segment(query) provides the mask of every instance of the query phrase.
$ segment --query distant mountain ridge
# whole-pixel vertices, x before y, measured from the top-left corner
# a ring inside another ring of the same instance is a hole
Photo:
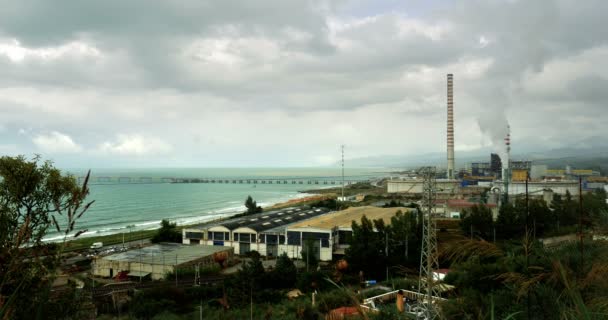
[[[515,152],[511,154],[511,160],[529,160],[536,164],[545,164],[553,168],[560,168],[570,165],[576,168],[587,168],[608,173],[608,141],[594,137],[593,139],[588,139],[567,147],[543,150],[524,148],[531,151]],[[434,165],[440,167],[446,167],[446,154],[437,152],[418,155],[385,155],[348,159],[346,161],[350,167],[377,167],[400,168],[406,169],[418,167],[424,165]],[[496,152],[491,148],[484,148],[472,151],[456,151],[456,163],[457,167],[462,167],[471,162],[489,162],[491,153]]]

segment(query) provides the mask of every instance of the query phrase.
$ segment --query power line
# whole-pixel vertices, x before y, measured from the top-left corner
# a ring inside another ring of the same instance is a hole
[[[345,181],[344,168],[344,145],[341,145],[341,150],[342,158],[341,162],[342,176],[342,201],[345,201],[344,194]]]

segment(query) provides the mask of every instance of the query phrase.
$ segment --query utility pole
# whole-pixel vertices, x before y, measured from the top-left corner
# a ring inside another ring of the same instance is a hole
[[[529,222],[530,219],[529,202],[528,181],[529,179],[528,173],[526,173],[525,188],[525,194],[526,216],[525,232],[526,246],[526,272],[530,271],[529,270],[529,259],[530,251],[529,253],[530,245]],[[527,319],[531,319],[530,293],[528,289],[527,296]]]
[[[530,212],[529,209],[529,200],[528,181],[528,176],[526,176],[525,185],[525,194],[526,214],[526,223],[525,227],[526,235],[528,235],[529,229]]]
[[[579,176],[579,233],[580,241],[579,239],[580,245],[579,243],[580,249],[580,264],[581,268],[580,269],[579,274],[582,274],[584,259],[584,245],[583,224],[583,206],[582,185],[582,176]]]
[[[419,292],[426,296],[423,300],[425,307],[426,319],[434,319],[437,315],[437,311],[432,300],[439,295],[437,289],[434,284],[435,280],[433,275],[433,271],[438,268],[438,261],[435,216],[435,201],[437,188],[436,185],[436,167],[423,167],[421,171],[423,178],[423,205],[425,212],[423,214],[423,233],[420,264]]]
[[[388,282],[389,278],[389,274],[388,257],[388,233],[385,229],[385,246],[386,268],[386,279]]]
[[[342,201],[346,201],[345,200],[344,196],[345,198],[344,191],[345,185],[344,168],[344,145],[341,145],[342,158],[341,162],[342,180]]]
[[[175,266],[174,267],[175,274],[175,278],[176,288],[178,285],[178,255],[176,254]]]
[[[310,246],[307,242],[305,245],[306,245],[306,253],[307,251],[306,258],[306,270],[308,273],[309,269],[309,262],[310,250]]]
[[[201,283],[200,274],[200,263],[198,263],[196,264],[195,277],[194,286],[199,287]],[[202,299],[202,297],[200,301],[199,312],[199,320],[201,320],[203,319],[202,312],[203,308]]]
[[[405,244],[405,255],[406,259],[409,259],[409,232],[407,236],[406,235]]]

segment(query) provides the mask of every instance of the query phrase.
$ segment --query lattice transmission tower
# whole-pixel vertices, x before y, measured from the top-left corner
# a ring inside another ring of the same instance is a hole
[[[419,171],[423,178],[423,207],[421,208],[423,212],[423,233],[420,265],[419,292],[425,295],[425,301],[422,302],[426,307],[426,318],[431,319],[436,318],[438,310],[433,302],[435,297],[439,297],[439,293],[435,284],[436,280],[432,272],[438,268],[438,257],[436,231],[436,222],[435,203],[437,190],[436,177],[436,167],[424,167]]]

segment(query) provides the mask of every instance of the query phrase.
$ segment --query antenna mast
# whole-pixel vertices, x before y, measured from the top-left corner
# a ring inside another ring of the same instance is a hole
[[[345,181],[344,178],[344,145],[341,145],[341,149],[342,159],[341,164],[342,168],[342,201],[345,201],[344,194]]]
[[[423,209],[423,233],[420,265],[419,292],[425,296],[426,313],[427,319],[433,319],[437,314],[436,306],[433,304],[435,297],[439,296],[435,283],[433,273],[438,267],[438,260],[435,215],[435,202],[437,189],[436,182],[436,167],[425,167],[420,170],[423,177]]]

